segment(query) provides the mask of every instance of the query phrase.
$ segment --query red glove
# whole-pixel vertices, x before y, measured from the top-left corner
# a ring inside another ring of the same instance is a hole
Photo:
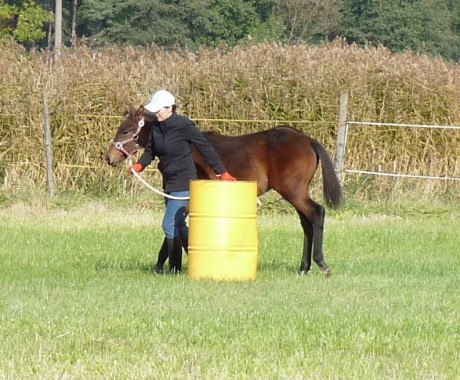
[[[230,174],[228,172],[224,172],[220,177],[221,180],[228,181],[236,181],[236,178],[235,178]]]
[[[132,174],[132,170],[133,170],[138,173],[142,172],[144,169],[144,167],[139,163],[135,163],[134,165],[130,166],[129,170],[130,174]]]

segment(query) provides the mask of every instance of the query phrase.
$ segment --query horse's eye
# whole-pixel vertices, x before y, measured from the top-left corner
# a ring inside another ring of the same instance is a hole
[[[132,131],[129,129],[123,129],[122,131],[121,129],[121,134],[126,135],[130,133]]]

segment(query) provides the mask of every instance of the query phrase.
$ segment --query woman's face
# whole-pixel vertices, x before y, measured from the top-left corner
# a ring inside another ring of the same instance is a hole
[[[161,109],[157,112],[155,113],[157,118],[159,122],[162,122],[169,118],[172,114],[172,106],[168,106]]]

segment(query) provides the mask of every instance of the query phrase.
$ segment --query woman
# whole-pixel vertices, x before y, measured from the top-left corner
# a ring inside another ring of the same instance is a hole
[[[191,120],[177,113],[174,95],[165,90],[155,92],[150,102],[144,108],[155,115],[155,119],[148,142],[142,155],[137,163],[130,167],[130,171],[142,172],[152,161],[155,157],[159,158],[158,168],[163,176],[163,188],[166,193],[174,197],[189,198],[189,181],[197,178],[197,173],[192,154],[192,145],[196,147],[207,163],[222,180],[237,180],[229,174],[211,144]],[[165,198],[166,209],[162,224],[162,228],[165,234],[165,239],[158,255],[158,259],[154,269],[156,273],[162,273],[164,263],[169,257],[169,268],[172,273],[179,273],[182,268],[182,245],[186,250],[188,246],[188,228],[186,222],[188,199],[173,199]]]

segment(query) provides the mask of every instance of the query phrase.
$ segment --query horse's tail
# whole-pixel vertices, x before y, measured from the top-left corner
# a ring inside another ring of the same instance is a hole
[[[321,163],[322,171],[323,183],[323,187],[324,197],[327,205],[334,208],[338,208],[340,206],[342,199],[342,188],[339,181],[336,173],[331,159],[328,153],[324,147],[317,141],[312,139],[311,144],[317,155]]]

